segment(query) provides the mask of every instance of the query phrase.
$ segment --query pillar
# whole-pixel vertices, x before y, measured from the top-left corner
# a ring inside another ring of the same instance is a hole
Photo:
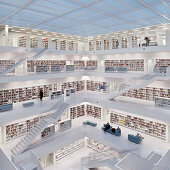
[[[74,51],[76,51],[76,43],[77,43],[74,39]]]
[[[8,25],[6,25],[5,28],[5,46],[8,46]]]
[[[119,44],[118,49],[121,49],[122,47],[122,37],[120,36],[118,36],[118,40]]]
[[[60,39],[57,39],[57,50],[60,50]]]
[[[42,48],[42,42],[41,37],[38,37],[38,48]]]
[[[132,48],[132,36],[133,35],[129,34],[127,36],[127,48]]]
[[[93,39],[94,43],[94,51],[96,51],[96,39]]]
[[[69,48],[69,42],[67,38],[66,40],[66,49],[68,52]]]
[[[48,48],[51,49],[52,47],[52,42],[51,37],[48,37]]]
[[[167,30],[166,31],[166,45],[170,46],[170,29],[169,29]]]
[[[110,37],[109,40],[109,50],[112,50],[112,37]]]
[[[30,47],[30,35],[27,35],[26,40],[26,48],[29,49]]]
[[[103,52],[104,48],[104,39],[101,39],[101,49]]]

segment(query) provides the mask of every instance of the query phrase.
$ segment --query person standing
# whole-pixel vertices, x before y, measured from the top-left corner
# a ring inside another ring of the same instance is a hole
[[[43,97],[43,92],[41,88],[40,92],[40,96],[39,94],[40,98],[41,102]]]

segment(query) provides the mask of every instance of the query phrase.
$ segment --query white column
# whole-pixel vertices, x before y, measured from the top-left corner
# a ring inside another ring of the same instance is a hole
[[[41,37],[38,37],[38,48],[42,48],[42,42]]]
[[[166,32],[166,45],[170,46],[170,30],[169,28]]]
[[[144,72],[147,73],[148,71],[148,59],[144,59]]]
[[[57,50],[60,50],[60,39],[57,39]]]
[[[101,49],[103,52],[104,48],[104,39],[101,39]]]
[[[94,43],[94,51],[96,51],[96,39],[93,39]]]
[[[112,50],[112,37],[110,37],[109,40],[109,50]]]
[[[8,25],[6,25],[5,28],[5,46],[8,46]]]
[[[127,48],[132,48],[132,36],[133,35],[129,34],[127,36]]]
[[[50,48],[51,50],[52,46],[52,41],[50,36],[48,39],[48,48]]]
[[[122,37],[120,36],[118,36],[118,40],[119,44],[118,49],[121,49],[122,47]]]
[[[69,50],[69,41],[70,40],[66,39],[66,50]]]
[[[26,48],[29,49],[30,47],[30,35],[27,35],[26,40]]]
[[[77,41],[74,40],[74,51],[76,51],[76,45]]]

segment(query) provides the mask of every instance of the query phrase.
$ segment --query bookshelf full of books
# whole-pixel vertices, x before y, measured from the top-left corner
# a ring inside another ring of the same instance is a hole
[[[90,60],[86,61],[86,66],[87,70],[97,70],[98,66],[98,61],[96,60]]]
[[[86,114],[89,116],[91,116],[95,118],[101,119],[102,109],[101,107],[100,109],[100,107],[89,104],[87,104],[86,107]]]
[[[87,80],[86,83],[86,89],[90,91],[94,91],[99,92],[107,93],[110,87],[110,83],[108,82],[101,82],[97,81]]]
[[[8,68],[9,68],[15,64],[15,60],[0,60],[0,73],[3,72]],[[15,73],[15,68],[14,70],[10,73]]]
[[[28,132],[34,127],[36,126],[39,121],[48,116],[38,116],[40,117],[31,118],[33,119],[28,119],[24,121],[19,122],[6,125],[6,141],[9,141],[17,138],[22,136]]]
[[[109,40],[104,40],[104,50],[109,50]]]
[[[151,120],[143,117],[134,116],[130,114],[125,114],[114,111],[111,111],[110,114],[110,119],[111,123],[126,127],[146,134],[156,137],[161,139],[166,140],[166,124],[163,123],[155,120]]]
[[[94,51],[94,41],[89,41],[89,51]]]
[[[82,105],[75,106],[70,108],[70,118],[73,119],[80,117],[85,115],[85,104],[80,104]]]
[[[63,71],[64,69],[65,64],[66,66],[66,60],[35,60],[37,61],[32,60],[28,60],[27,63],[27,71],[30,72],[50,72],[50,68],[51,68],[51,72]]]
[[[79,60],[75,60],[74,63],[74,69],[77,70],[84,70],[85,65],[85,61]]]
[[[70,51],[74,51],[74,41],[70,41],[68,42],[69,50]]]
[[[30,41],[30,47],[33,48],[38,48],[38,37],[33,37],[35,38],[31,38]]]
[[[66,50],[66,40],[62,40],[61,42],[60,40],[60,50]]]
[[[48,97],[49,96],[49,92],[52,91],[52,84],[48,84],[50,85],[45,85],[29,87],[20,88],[5,90],[0,90],[0,105],[3,104],[7,104],[9,100],[10,101],[15,102],[13,103],[21,102],[34,99],[39,98],[39,93],[41,88],[42,89],[44,93],[43,95],[44,97]]]
[[[26,47],[26,45],[27,37],[25,36],[21,36],[23,37],[19,37],[19,47]]]
[[[118,49],[118,45],[119,45],[118,39],[112,39],[112,49]]]
[[[48,38],[44,38],[43,40],[42,38],[42,45],[46,50],[48,47]]]
[[[163,88],[147,87],[146,88],[142,88],[138,90],[134,89],[135,90],[131,90],[126,93],[123,94],[123,96],[135,98],[145,100],[155,101],[155,98],[159,97],[170,98],[170,89]]]
[[[142,59],[140,60],[105,60],[105,66],[106,68],[111,67],[109,68],[114,67],[115,70],[119,70],[118,69],[123,67],[127,68],[128,71],[144,71],[144,60]]]
[[[132,36],[132,47],[134,48],[138,46],[137,43],[137,37],[136,36]]]
[[[154,72],[154,73],[161,74],[166,74],[167,73],[167,69],[169,65],[170,67],[170,59],[156,59],[155,63]]]
[[[72,82],[65,82],[61,84],[61,89],[63,94],[64,94],[64,90],[67,89],[73,89],[73,88],[77,90],[75,91],[83,91],[85,88],[85,81],[74,81]]]
[[[101,50],[101,44],[102,46],[101,40],[96,40],[96,50]]]
[[[122,48],[127,48],[127,38],[122,38]]]

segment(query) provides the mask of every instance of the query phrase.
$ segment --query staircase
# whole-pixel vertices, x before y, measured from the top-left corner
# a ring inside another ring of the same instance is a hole
[[[135,84],[136,83],[129,85],[131,86],[128,86],[121,90],[117,92],[116,93],[112,92],[108,95],[108,99],[113,99],[123,94],[124,93],[125,93],[130,90],[136,89],[137,90],[143,87],[145,87],[153,82],[158,80],[159,79],[161,78],[159,77],[158,77],[153,74],[149,74],[147,75],[146,75],[142,78],[147,80],[144,81],[146,82],[144,82],[139,85]]]
[[[62,115],[63,113],[64,115],[64,112],[68,109],[69,105],[65,103],[62,103],[58,108],[55,113],[51,114],[50,117],[45,118],[37,123],[37,125],[29,131],[23,139],[11,150],[12,154],[13,158],[14,157],[20,154],[31,144],[32,144],[32,143],[40,134],[47,126],[54,123],[59,120]]]
[[[46,49],[41,49],[41,50],[36,53],[38,54],[35,54],[35,55],[31,57],[28,55],[27,56],[23,58],[23,56],[20,60],[20,58],[16,59],[15,58],[11,60],[15,60],[17,62],[15,64],[10,67],[6,68],[3,72],[0,73],[0,77],[4,76],[9,73],[11,72],[22,64],[26,62],[26,61],[32,59],[30,60],[35,60],[42,56],[46,51]],[[32,52],[34,51],[29,51]]]

